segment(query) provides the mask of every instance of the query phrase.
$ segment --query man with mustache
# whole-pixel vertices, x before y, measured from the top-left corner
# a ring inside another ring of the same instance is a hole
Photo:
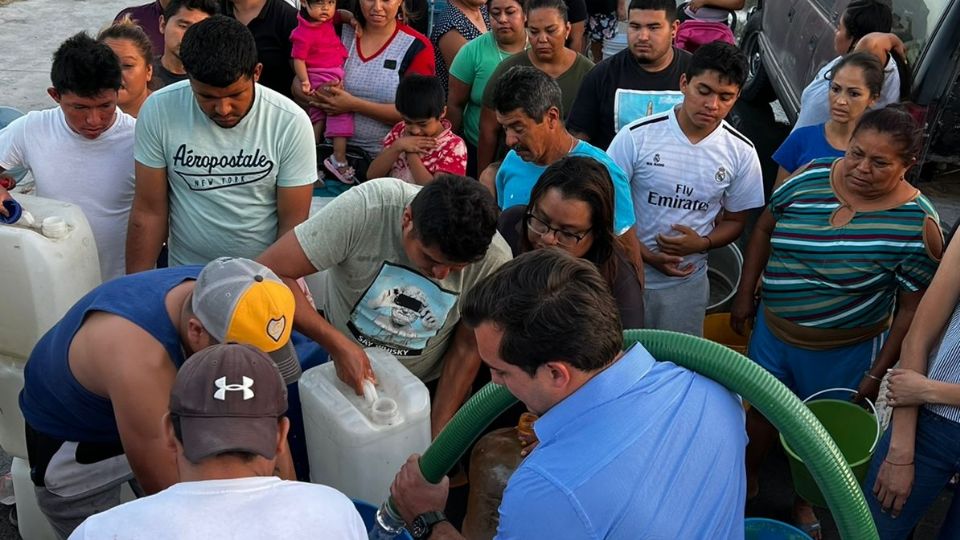
[[[496,173],[495,190],[498,204],[501,209],[528,204],[531,190],[545,169],[551,164],[568,155],[584,156],[597,160],[607,168],[613,181],[615,196],[615,233],[623,235],[635,224],[628,178],[603,150],[576,138],[568,132],[561,117],[561,90],[555,80],[538,69],[525,66],[516,66],[507,71],[496,83],[493,97],[497,120],[505,132],[505,141],[510,150]]]

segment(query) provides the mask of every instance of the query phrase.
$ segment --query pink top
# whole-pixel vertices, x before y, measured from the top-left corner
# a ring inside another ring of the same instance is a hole
[[[341,22],[339,14],[334,15],[332,19],[322,23],[308,21],[298,14],[298,26],[292,31],[290,38],[292,46],[291,53],[292,58],[305,61],[307,68],[325,68],[342,67],[347,57],[347,51],[336,32],[335,25]]]
[[[442,172],[465,176],[467,161],[467,152],[464,140],[453,132],[449,121],[443,118],[442,122],[444,130],[435,137],[437,145],[433,151],[420,157],[425,168],[432,174]],[[398,178],[410,183],[415,183],[412,174],[407,163],[406,154],[402,153],[394,164],[390,173],[392,177]],[[402,121],[397,123],[384,139],[383,144],[385,148],[391,145],[397,140],[405,136],[405,125]]]

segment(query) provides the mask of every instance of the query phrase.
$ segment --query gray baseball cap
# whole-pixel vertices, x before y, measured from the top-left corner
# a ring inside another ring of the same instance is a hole
[[[203,268],[198,276],[192,298],[192,310],[209,334],[220,343],[234,342],[250,344],[269,354],[276,364],[287,384],[296,382],[301,374],[301,367],[290,338],[292,330],[295,305],[293,293],[270,269],[252,260],[241,258],[221,257],[210,262]]]
[[[178,371],[170,397],[170,413],[179,417],[184,455],[193,463],[224,452],[239,451],[253,453],[269,459],[275,458],[279,418],[287,411],[287,395],[286,386],[274,362],[258,348],[249,345],[230,343],[211,346],[191,356]]]

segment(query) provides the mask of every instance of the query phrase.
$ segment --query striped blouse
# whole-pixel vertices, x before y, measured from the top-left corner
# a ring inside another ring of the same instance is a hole
[[[830,168],[835,158],[816,159],[803,173],[796,175],[773,193],[769,207],[777,222],[771,238],[771,254],[762,278],[762,295],[764,304],[774,315],[805,327],[828,329],[850,329],[880,325],[892,315],[898,290],[913,292],[925,289],[929,285],[938,263],[928,252],[924,239],[924,225],[928,217],[939,223],[939,218],[929,200],[922,195],[896,208],[881,211],[857,212],[850,223],[836,228],[830,224],[831,216],[841,205],[830,184]]]
[[[959,302],[952,315],[937,352],[934,358],[930,363],[927,375],[929,379],[954,384],[960,384],[960,304]],[[937,404],[927,404],[926,408],[939,415],[952,421],[960,423],[960,407]]]

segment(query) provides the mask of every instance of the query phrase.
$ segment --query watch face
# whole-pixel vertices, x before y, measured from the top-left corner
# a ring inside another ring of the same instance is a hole
[[[414,520],[411,525],[411,535],[415,538],[419,539],[424,537],[429,531],[429,527],[424,520],[423,516],[417,516]]]

